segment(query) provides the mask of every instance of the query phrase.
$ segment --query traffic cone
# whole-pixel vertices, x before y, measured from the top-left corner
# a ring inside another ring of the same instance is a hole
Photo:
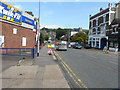
[[[107,49],[107,54],[109,54],[109,49]]]

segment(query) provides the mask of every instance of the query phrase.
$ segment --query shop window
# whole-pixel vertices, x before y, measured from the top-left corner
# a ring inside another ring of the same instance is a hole
[[[13,34],[17,34],[17,29],[15,28],[13,28]]]
[[[99,46],[99,42],[97,42],[97,46]]]
[[[114,47],[118,46],[118,44],[119,43],[115,42]]]
[[[114,46],[113,42],[110,42],[110,47],[113,48]]]
[[[22,40],[22,46],[26,46],[26,37],[23,37]]]

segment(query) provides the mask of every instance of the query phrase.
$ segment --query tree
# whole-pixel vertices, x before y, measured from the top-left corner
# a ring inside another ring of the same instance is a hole
[[[45,40],[48,41],[49,37],[46,33],[45,38]]]
[[[40,39],[39,37],[40,40],[41,45],[44,41],[43,33],[40,33]]]
[[[83,41],[81,40],[87,41],[88,39],[88,38],[87,34],[83,33],[84,32],[80,32],[76,34],[71,41],[81,43]]]
[[[81,37],[79,37],[75,40],[80,44],[82,42],[83,38]]]

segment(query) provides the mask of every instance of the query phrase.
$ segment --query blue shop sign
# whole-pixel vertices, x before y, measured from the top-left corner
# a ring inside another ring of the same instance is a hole
[[[0,2],[0,19],[6,20],[12,22],[19,24],[22,24],[22,11],[19,10],[9,5],[8,4],[1,1]]]
[[[34,29],[36,29],[36,25],[34,25]]]
[[[34,26],[34,20],[31,19],[25,16],[22,16],[22,22],[29,24]]]

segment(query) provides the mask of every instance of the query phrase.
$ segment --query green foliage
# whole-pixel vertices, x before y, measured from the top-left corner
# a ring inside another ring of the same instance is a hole
[[[66,34],[68,34],[66,33],[70,30],[73,30],[68,28],[64,29],[58,28],[56,31],[56,37],[59,41],[60,39],[60,37]]]
[[[45,40],[48,41],[49,37],[46,33],[45,38]]]
[[[71,41],[74,42],[76,42],[81,43],[83,39],[85,42],[89,39],[88,38],[87,34],[83,33],[84,32],[80,32],[76,34]]]
[[[43,43],[44,41],[43,33],[40,33],[40,37],[39,40],[40,38],[40,43]]]

